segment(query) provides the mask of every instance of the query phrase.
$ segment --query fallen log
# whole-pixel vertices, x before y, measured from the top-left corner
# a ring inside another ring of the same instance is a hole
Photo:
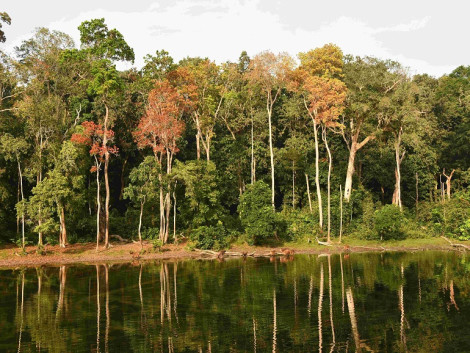
[[[328,246],[332,246],[332,244],[328,242],[325,242],[319,241],[318,237],[315,237],[317,241],[318,244],[321,245]]]
[[[459,247],[463,248],[467,250],[470,250],[470,247],[466,245],[463,244],[453,243],[447,238],[444,236],[440,236],[444,239],[453,247]]]

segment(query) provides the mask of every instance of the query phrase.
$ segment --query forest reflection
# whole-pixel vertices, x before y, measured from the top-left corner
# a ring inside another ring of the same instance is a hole
[[[466,323],[470,310],[470,262],[466,254],[437,252],[406,253],[313,255],[297,255],[292,258],[231,259],[223,262],[190,260],[175,262],[120,264],[105,264],[33,268],[1,271],[0,317],[2,324],[0,350],[6,352],[113,352],[117,351],[140,352],[303,352],[308,351],[331,352],[370,352],[421,351],[423,347],[432,352],[470,351],[470,343],[467,339],[470,329]]]

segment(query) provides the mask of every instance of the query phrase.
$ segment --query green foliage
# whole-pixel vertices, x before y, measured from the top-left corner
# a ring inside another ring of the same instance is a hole
[[[407,236],[403,230],[403,225],[405,221],[404,216],[402,212],[397,206],[393,205],[386,205],[375,212],[375,218],[374,216],[375,225],[375,229],[380,240],[394,240],[403,239]]]
[[[274,237],[276,228],[276,217],[273,209],[271,205],[271,192],[267,184],[262,181],[259,181],[251,185],[250,184],[240,198],[240,202],[238,209],[242,225],[249,239],[249,243],[258,245],[273,237]]]
[[[219,250],[228,247],[228,238],[229,234],[223,225],[222,222],[218,222],[215,226],[201,226],[191,231],[190,239],[196,248],[201,249],[210,249]]]

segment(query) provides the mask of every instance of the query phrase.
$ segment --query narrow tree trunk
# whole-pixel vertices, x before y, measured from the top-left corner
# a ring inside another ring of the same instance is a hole
[[[327,235],[327,242],[331,242],[331,184],[331,177],[332,161],[332,157],[330,149],[327,140],[327,129],[325,126],[322,133],[322,137],[324,141],[328,156],[328,167],[327,190],[327,220],[328,224]]]
[[[400,168],[405,152],[400,155],[400,151],[401,139],[403,130],[400,127],[395,144],[395,159],[396,163],[395,174],[395,188],[393,196],[392,203],[397,206],[401,209],[402,208],[401,191],[401,172]]]
[[[103,147],[105,150],[104,172],[105,182],[106,195],[105,202],[105,242],[104,246],[106,249],[109,248],[109,212],[110,194],[109,179],[108,175],[109,159],[109,152],[107,148],[107,126],[108,122],[109,112],[107,105],[105,107],[106,111],[104,125]]]
[[[292,208],[295,209],[295,161],[292,161]]]
[[[314,130],[315,152],[315,180],[317,193],[317,197],[319,213],[319,225],[321,231],[323,228],[323,216],[322,201],[320,185],[319,180],[319,154],[318,131],[318,127],[317,123],[313,117],[312,118],[314,126]]]
[[[120,191],[119,200],[122,200],[125,186],[124,176],[126,165],[127,167],[128,158],[126,157],[123,162],[123,165],[121,169],[121,174],[120,178],[121,184],[121,189]]]
[[[163,243],[164,243],[165,231],[165,208],[164,201],[163,186],[161,185],[162,181],[162,177],[160,173],[159,175],[159,179],[160,183],[159,193],[160,217],[160,233],[159,237],[162,242]]]
[[[177,243],[176,228],[176,200],[176,188],[177,182],[175,182],[175,185],[173,191],[173,230],[174,242]]]
[[[343,220],[343,199],[342,188],[340,184],[340,222],[339,239],[340,244],[342,240],[342,236]]]
[[[62,205],[60,205],[60,212],[61,216],[58,218],[60,218],[61,230],[61,234],[60,239],[61,237],[61,242],[60,246],[64,248],[66,247],[67,243],[67,235],[65,217],[65,213],[64,206]]]
[[[256,180],[255,176],[256,172],[255,164],[254,149],[254,121],[252,116],[251,123],[252,121],[251,128],[251,184],[254,184]]]
[[[274,210],[275,206],[275,180],[274,159],[273,145],[272,132],[272,109],[268,109],[268,115],[269,137],[269,144],[270,154],[271,176],[272,201],[272,207]]]
[[[100,250],[99,249],[100,231],[100,210],[101,206],[100,199],[100,187],[99,172],[100,166],[97,160],[97,157],[95,156],[96,167],[96,171],[97,191],[97,233],[96,240],[97,238],[96,251]]]
[[[22,214],[21,218],[22,228],[21,234],[22,232],[22,248],[24,252],[25,246],[25,226],[24,207],[24,194],[23,189],[22,174],[20,161],[18,159],[18,170],[20,183],[20,187],[22,206]]]
[[[352,188],[352,180],[354,172],[354,168],[355,158],[357,151],[357,142],[354,138],[353,140],[350,149],[349,154],[347,171],[345,183],[344,194],[344,198],[348,203],[349,201],[351,196]]]
[[[142,220],[144,206],[145,200],[144,202],[145,198],[142,202],[141,200],[140,214],[139,218],[138,233],[139,240],[141,247],[142,249],[143,247],[141,232]]]
[[[309,182],[309,178],[307,173],[305,173],[306,180],[307,192],[310,213],[313,213],[312,202],[311,198]]]

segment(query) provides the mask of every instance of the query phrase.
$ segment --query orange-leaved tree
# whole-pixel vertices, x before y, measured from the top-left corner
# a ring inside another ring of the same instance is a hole
[[[174,156],[179,150],[177,146],[177,142],[184,132],[185,125],[181,118],[186,108],[184,96],[166,80],[155,82],[155,88],[150,91],[148,99],[148,104],[145,113],[141,118],[137,128],[134,134],[135,141],[140,149],[148,148],[152,148],[158,168],[160,207],[160,231],[159,238],[164,243],[168,242],[169,230],[169,217],[171,206],[171,185],[168,177],[171,173],[172,169],[172,163]],[[166,172],[164,164],[166,160]]]
[[[100,171],[106,155],[116,155],[118,152],[118,148],[114,145],[110,145],[114,139],[114,131],[108,128],[104,128],[103,125],[95,123],[91,121],[86,121],[81,124],[82,130],[80,133],[74,133],[71,138],[72,142],[79,144],[90,146],[89,154],[94,157],[94,165],[91,169],[92,172],[96,172],[97,192],[97,245],[96,249],[98,252],[100,237],[100,211],[101,207],[100,196]],[[109,224],[108,219],[106,219],[104,232],[105,234],[105,248],[109,247],[109,240],[108,236],[109,232]]]

